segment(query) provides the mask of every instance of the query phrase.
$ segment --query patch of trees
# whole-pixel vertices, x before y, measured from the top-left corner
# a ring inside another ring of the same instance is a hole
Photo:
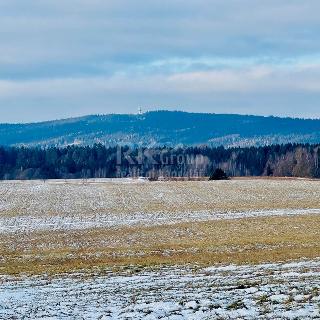
[[[152,149],[148,148],[132,149],[128,147],[106,147],[102,145],[95,145],[91,147],[71,146],[64,148],[48,148],[0,147],[0,179],[63,179],[74,178],[78,179],[95,178],[107,178],[141,176],[156,178],[160,176],[169,177],[186,177],[209,176],[219,168],[228,176],[246,176],[313,177],[320,178],[319,162],[320,158],[320,145],[298,144],[287,144],[246,148],[202,147],[170,148],[161,147]]]

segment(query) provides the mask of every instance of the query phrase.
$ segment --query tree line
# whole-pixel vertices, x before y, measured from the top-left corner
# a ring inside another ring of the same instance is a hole
[[[220,168],[229,176],[264,176],[287,177],[303,177],[320,178],[319,162],[320,158],[320,145],[300,144],[288,144],[258,147],[238,148],[210,147],[206,146],[200,147],[194,147],[168,148],[164,147],[150,148],[108,147],[101,145],[95,145],[91,147],[71,146],[64,148],[55,148],[0,147],[0,180],[25,179],[67,179],[108,178],[141,176],[157,178],[161,176],[168,177],[185,177],[210,176],[215,169]]]

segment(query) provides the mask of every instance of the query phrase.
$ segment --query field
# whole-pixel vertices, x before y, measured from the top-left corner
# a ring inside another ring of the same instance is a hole
[[[104,180],[83,181],[16,181],[0,183],[0,318],[44,317],[98,319],[116,319],[163,318],[182,319],[275,318],[294,319],[320,317],[319,277],[320,273],[320,180],[240,179],[228,181],[150,182],[142,180]]]

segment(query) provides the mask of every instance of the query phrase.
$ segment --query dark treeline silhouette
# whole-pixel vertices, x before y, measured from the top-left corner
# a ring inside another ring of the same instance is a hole
[[[155,148],[131,149],[127,147],[106,147],[102,145],[95,145],[91,147],[70,146],[65,148],[50,148],[0,147],[0,179],[67,179],[108,178],[138,176],[155,177],[210,176],[218,168],[222,169],[229,176],[252,176],[305,177],[320,177],[319,161],[320,157],[320,145],[298,144],[287,144],[260,147],[238,148],[229,148],[219,147],[215,148],[203,147],[167,148],[163,147]]]

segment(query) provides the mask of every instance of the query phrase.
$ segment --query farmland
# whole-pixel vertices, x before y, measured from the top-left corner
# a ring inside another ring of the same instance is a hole
[[[281,317],[291,318],[300,313],[301,317],[319,317],[319,306],[320,234],[320,180],[244,179],[214,182],[203,181],[159,182],[124,179],[123,180],[11,181],[0,183],[0,317],[13,316],[72,318],[81,313],[85,319],[110,318],[157,318],[162,317],[202,319],[206,317],[235,318]],[[91,300],[90,309],[86,303]],[[65,300],[65,305],[58,307]]]

